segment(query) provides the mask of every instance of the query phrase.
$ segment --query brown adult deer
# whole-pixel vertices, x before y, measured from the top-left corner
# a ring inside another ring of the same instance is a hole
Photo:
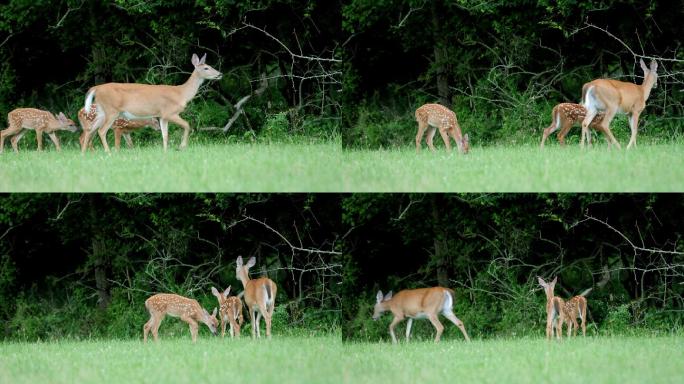
[[[547,299],[546,304],[546,311],[547,315],[546,326],[546,336],[548,340],[552,339],[554,331],[557,339],[561,341],[562,323],[564,321],[563,314],[565,304],[564,300],[554,295],[554,290],[557,280],[557,276],[549,283],[545,282],[541,277],[538,277],[538,282],[543,287]]]
[[[230,327],[230,334],[231,338],[237,336],[239,339],[240,333],[240,328],[243,322],[242,307],[242,301],[236,296],[229,296],[231,287],[230,286],[222,293],[215,288],[211,287],[212,294],[218,299],[219,305],[219,312],[221,320],[221,327],[222,331],[221,336],[225,336],[226,323],[229,323]]]
[[[159,118],[164,150],[168,148],[168,122],[174,123],[183,127],[184,131],[180,148],[186,148],[188,140],[190,125],[180,115],[186,107],[187,103],[193,99],[202,83],[206,80],[220,79],[222,74],[210,66],[205,64],[206,54],[200,60],[194,53],[191,60],[195,70],[184,84],[175,86],[128,83],[108,83],[95,86],[89,89],[85,102],[85,110],[90,110],[94,99],[97,103],[97,119],[85,136],[82,146],[82,152],[86,151],[94,130],[98,129],[98,133],[107,153],[109,149],[106,140],[106,134],[113,123],[120,116],[130,119],[151,118]]]
[[[449,153],[451,149],[449,135],[454,139],[460,152],[467,155],[469,148],[469,139],[467,134],[463,136],[455,114],[453,111],[439,104],[426,104],[415,110],[415,117],[418,123],[418,130],[415,141],[416,145],[416,151],[420,152],[422,139],[427,129],[427,144],[431,151],[435,151],[433,140],[435,133],[438,129],[447,150]]]
[[[15,152],[18,152],[18,142],[23,137],[27,130],[35,130],[37,142],[38,150],[42,152],[42,133],[47,133],[58,151],[61,151],[59,140],[55,132],[59,130],[64,130],[74,132],[77,130],[75,123],[61,112],[56,116],[47,111],[31,108],[18,108],[8,113],[8,127],[0,132],[0,154],[4,149],[4,142],[6,137],[11,137],[11,143]]]
[[[215,307],[211,315],[203,308],[199,304],[196,300],[173,294],[156,294],[145,300],[145,306],[150,314],[150,319],[145,324],[143,328],[144,336],[144,342],[147,342],[147,336],[150,330],[156,343],[158,340],[158,330],[161,322],[166,315],[179,318],[189,325],[190,330],[193,343],[196,342],[198,331],[198,322],[204,323],[207,326],[214,336],[216,336],[218,321],[216,317],[217,310]]]
[[[557,137],[561,146],[565,145],[565,137],[574,124],[582,122],[586,115],[586,109],[581,104],[569,103],[560,103],[555,106],[552,111],[552,121],[549,127],[544,129],[541,144],[541,148],[544,148],[545,142],[552,133],[560,129],[557,135]],[[606,134],[600,124],[603,119],[603,113],[598,113],[592,121],[589,127]]]
[[[255,257],[251,257],[245,266],[241,256],[236,259],[236,277],[242,282],[244,289],[244,297],[245,303],[249,311],[252,331],[252,336],[254,339],[256,331],[256,337],[260,338],[260,320],[263,315],[266,326],[266,335],[269,339],[271,336],[272,315],[274,310],[277,287],[273,281],[265,277],[254,279],[249,278],[249,269],[255,265]],[[255,322],[255,311],[256,313],[256,325]]]
[[[398,343],[394,330],[397,324],[407,318],[406,341],[409,341],[413,319],[428,318],[436,330],[435,342],[439,342],[444,328],[438,318],[440,313],[458,327],[467,341],[470,340],[463,323],[453,314],[453,307],[455,295],[454,291],[448,288],[438,287],[403,290],[393,296],[391,291],[383,297],[382,291],[378,291],[376,297],[376,303],[374,307],[373,319],[378,320],[384,312],[389,311],[395,316],[389,327],[393,343]]]
[[[592,144],[588,129],[591,122],[599,111],[604,111],[604,117],[600,125],[613,143],[619,148],[621,147],[610,131],[610,124],[617,112],[630,115],[629,120],[631,135],[627,148],[636,147],[636,139],[640,114],[644,109],[651,90],[657,86],[657,61],[651,61],[650,68],[645,66],[644,60],[640,58],[640,65],[644,73],[644,79],[641,85],[609,79],[597,79],[583,85],[582,92],[582,104],[587,109],[587,113],[582,123],[582,129],[581,146],[584,147],[585,137],[589,146]]]
[[[115,147],[118,151],[120,148],[121,137],[123,136],[129,148],[133,147],[131,133],[136,130],[149,126],[156,130],[160,130],[159,120],[155,118],[147,119],[141,119],[133,120],[125,118],[118,118],[113,122],[112,127],[115,139]],[[91,127],[95,122],[97,115],[97,104],[92,104],[88,113],[86,113],[85,108],[81,108],[78,113],[78,119],[82,128],[82,132],[79,138],[79,142],[82,146],[86,136],[86,132],[91,130]],[[92,139],[89,143],[89,148],[93,149]]]

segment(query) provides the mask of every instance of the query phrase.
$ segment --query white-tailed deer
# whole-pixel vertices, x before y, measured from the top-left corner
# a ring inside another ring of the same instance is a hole
[[[211,287],[212,294],[218,299],[219,305],[219,312],[221,320],[221,327],[222,331],[221,336],[225,336],[226,323],[229,323],[230,327],[230,334],[231,338],[240,336],[240,328],[243,322],[242,307],[242,301],[236,296],[229,296],[231,287],[229,286],[223,293],[219,292],[216,288]]]
[[[215,337],[217,331],[218,321],[216,318],[217,308],[210,315],[196,300],[173,294],[156,294],[145,300],[145,306],[150,314],[150,319],[145,324],[143,328],[144,334],[144,342],[147,342],[147,335],[151,331],[155,342],[158,341],[158,330],[161,322],[166,315],[179,318],[189,325],[193,343],[196,342],[198,331],[198,322],[204,323]]]
[[[18,142],[23,137],[27,130],[35,130],[38,148],[42,152],[42,136],[43,132],[47,133],[58,151],[61,151],[60,144],[55,132],[59,130],[66,130],[72,132],[77,130],[75,123],[61,112],[56,117],[50,112],[32,108],[18,108],[8,113],[8,127],[0,132],[0,154],[4,149],[4,142],[6,137],[11,137],[11,143],[15,152],[18,152]]]
[[[175,86],[128,83],[108,83],[95,86],[89,89],[85,102],[85,110],[89,110],[94,99],[97,103],[97,119],[85,136],[82,146],[82,152],[86,151],[94,131],[96,128],[106,151],[110,152],[106,140],[106,133],[116,119],[122,116],[129,119],[152,118],[159,118],[164,150],[168,147],[168,122],[180,125],[184,130],[182,141],[180,147],[186,148],[188,140],[190,125],[179,115],[185,110],[187,103],[193,99],[204,80],[213,80],[222,78],[222,74],[210,66],[205,64],[206,54],[200,59],[193,53],[192,60],[194,70],[189,78],[184,84]]]
[[[580,317],[583,336],[586,336],[586,319],[587,301],[585,297],[592,289],[591,288],[578,295],[573,297],[564,303],[563,311],[563,315],[567,328],[567,334],[569,338],[572,335],[576,335],[579,326],[576,319]]]
[[[439,287],[403,290],[393,296],[391,290],[385,297],[380,290],[376,296],[376,303],[374,308],[373,319],[377,321],[384,312],[389,311],[395,316],[389,327],[393,343],[398,343],[394,330],[397,324],[407,318],[406,340],[409,341],[413,319],[428,318],[436,330],[435,342],[439,342],[444,327],[437,317],[440,313],[458,327],[467,341],[470,340],[463,323],[453,314],[453,307],[455,295],[452,289]]]
[[[565,137],[574,124],[582,122],[586,115],[586,110],[581,104],[569,103],[560,103],[555,106],[552,111],[552,121],[549,127],[544,129],[541,144],[541,148],[544,148],[545,142],[552,133],[560,129],[557,135],[558,140],[561,146],[565,145]],[[598,131],[603,132],[603,128],[599,125],[603,119],[603,113],[598,113],[591,122],[590,127]]]
[[[271,338],[271,324],[277,290],[276,284],[270,279],[265,277],[254,279],[249,278],[248,269],[255,265],[255,257],[251,257],[245,266],[241,256],[236,259],[236,277],[242,282],[244,289],[244,300],[249,312],[251,323],[252,333],[252,337],[260,337],[260,319],[263,315],[266,325],[266,337]],[[256,325],[255,322],[255,312],[256,314]]]
[[[115,139],[115,147],[118,151],[120,148],[121,137],[123,136],[129,148],[133,147],[131,133],[136,130],[149,126],[156,130],[160,130],[159,120],[155,118],[147,119],[141,119],[133,120],[125,118],[118,118],[113,122],[112,127]],[[92,104],[88,113],[85,112],[85,108],[81,108],[78,113],[78,119],[82,128],[82,132],[79,138],[79,142],[82,146],[86,136],[86,132],[91,130],[91,127],[95,122],[97,115],[97,104]],[[89,143],[89,148],[93,150],[93,142],[91,139]]]
[[[415,110],[415,116],[418,123],[418,130],[415,141],[416,145],[416,151],[420,153],[421,147],[421,141],[427,129],[427,143],[429,148],[434,152],[433,137],[438,129],[447,150],[449,153],[451,150],[449,135],[454,139],[460,152],[467,155],[469,148],[469,139],[467,134],[463,136],[455,114],[453,111],[439,104],[426,104]]]
[[[546,311],[547,315],[546,326],[546,336],[548,340],[552,339],[554,331],[557,339],[559,340],[563,337],[561,335],[562,329],[562,323],[564,319],[563,315],[565,307],[565,303],[563,299],[554,295],[554,290],[557,280],[557,276],[549,283],[545,282],[541,277],[538,277],[538,282],[544,289],[547,301],[546,302]]]
[[[657,63],[652,61],[649,69],[641,58],[640,65],[644,73],[644,79],[641,85],[609,79],[598,79],[582,85],[582,105],[587,109],[587,113],[582,123],[582,131],[581,146],[584,147],[585,137],[589,145],[591,145],[591,139],[588,128],[595,115],[600,111],[604,111],[604,117],[601,125],[611,142],[620,148],[620,144],[615,139],[610,130],[610,124],[617,112],[630,115],[629,120],[631,135],[627,148],[636,147],[636,139],[640,114],[644,109],[652,88],[657,86]]]

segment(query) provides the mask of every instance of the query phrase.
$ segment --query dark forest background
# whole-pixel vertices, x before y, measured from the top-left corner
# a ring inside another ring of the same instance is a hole
[[[369,148],[407,146],[412,143],[416,132],[414,110],[425,102],[440,102],[456,112],[462,127],[475,145],[529,143],[538,142],[542,129],[549,125],[552,106],[561,102],[580,102],[582,84],[593,79],[607,77],[640,84],[644,76],[637,62],[640,56],[659,58],[659,87],[652,92],[640,124],[640,137],[652,142],[675,140],[681,138],[683,113],[684,52],[682,48],[684,1],[634,0],[623,1],[475,0],[349,0],[343,7],[343,30],[350,36],[345,43],[344,79],[345,103],[343,144],[349,147]],[[624,116],[616,119],[612,126],[618,140],[627,141],[629,129]],[[571,134],[572,143],[579,136],[577,127]]]
[[[340,6],[337,1],[259,0],[239,1],[229,0],[207,1],[166,0],[145,1],[131,0],[11,0],[0,7],[0,114],[3,123],[8,111],[18,107],[31,107],[64,112],[76,121],[76,113],[83,105],[88,87],[105,82],[137,82],[157,84],[178,84],[184,82],[192,70],[190,55],[207,53],[207,63],[224,73],[223,80],[207,83],[183,114],[197,134],[197,128],[223,128],[235,112],[234,104],[260,88],[262,75],[268,82],[268,87],[245,104],[244,113],[226,133],[222,129],[199,132],[200,137],[211,139],[255,140],[260,134],[280,137],[301,136],[326,139],[339,135],[341,74],[339,66]],[[63,135],[67,141],[74,142],[76,135]],[[172,129],[174,136],[180,130]]]
[[[424,194],[355,194],[342,199],[343,224],[348,229],[344,241],[343,336],[346,340],[389,341],[388,326],[393,316],[387,314],[378,322],[371,321],[376,292],[442,285],[456,290],[455,314],[464,322],[471,337],[543,336],[545,331],[545,297],[535,276],[551,279],[557,275],[556,295],[568,298],[593,287],[587,298],[589,311],[587,335],[601,335],[637,333],[658,334],[681,333],[684,326],[684,200],[680,194],[530,194]],[[416,336],[431,340],[435,329],[426,321],[418,321],[414,326]],[[449,338],[462,340],[461,333],[449,323],[445,331]],[[399,327],[397,333],[403,335],[404,324]]]
[[[339,262],[340,212],[339,195],[242,194],[236,195],[164,194],[12,194],[0,197],[0,324],[0,338],[26,340],[70,338],[139,338],[148,316],[143,300],[156,292],[171,292],[194,298],[210,311],[218,304],[210,289],[212,285],[222,290],[231,284],[234,295],[244,289],[235,276],[235,261],[238,256],[258,258],[251,272],[252,278],[267,275],[279,286],[273,325],[274,334],[301,333],[326,333],[339,330],[341,267]],[[162,335],[188,335],[187,324],[168,318],[162,328]]]

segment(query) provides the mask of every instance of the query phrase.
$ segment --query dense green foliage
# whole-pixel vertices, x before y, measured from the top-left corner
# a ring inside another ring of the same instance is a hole
[[[182,337],[172,339],[168,337],[168,324],[164,324],[159,331],[162,339],[158,345],[144,345],[140,340],[62,341],[54,343],[0,343],[0,380],[5,383],[32,383],[39,382],[62,383],[84,382],[117,383],[182,383],[197,382],[206,383],[251,382],[280,384],[299,383],[340,383],[342,373],[339,356],[343,355],[344,348],[338,336],[314,337],[275,337],[269,341],[257,342],[244,337],[238,340],[200,337],[196,345],[191,345],[186,328]],[[178,321],[169,319],[169,323]]]
[[[596,78],[605,77],[640,83],[643,75],[638,65],[638,55],[661,57],[659,86],[651,95],[640,126],[643,134],[668,139],[682,134],[683,96],[679,90],[682,79],[684,55],[680,48],[683,34],[681,1],[634,0],[617,2],[600,0],[584,1],[556,1],[406,0],[351,0],[343,9],[343,29],[352,36],[346,46],[345,71],[345,145],[367,147],[405,146],[413,142],[416,130],[413,110],[424,103],[438,101],[454,109],[464,130],[475,144],[537,140],[542,128],[549,124],[551,108],[558,102],[580,101],[582,84]],[[613,131],[626,129],[625,118],[617,118]]]
[[[62,110],[75,119],[77,110],[82,107],[87,89],[94,85],[110,81],[173,84],[184,82],[192,69],[190,58],[193,53],[208,53],[207,63],[224,73],[223,80],[208,83],[183,114],[193,127],[223,127],[235,111],[233,105],[259,87],[261,74],[268,78],[269,85],[264,93],[249,100],[245,107],[245,116],[240,118],[228,133],[239,138],[257,135],[272,117],[285,113],[288,134],[327,136],[339,130],[339,108],[335,88],[340,79],[337,75],[314,78],[309,76],[333,73],[336,63],[294,59],[276,38],[289,49],[305,55],[332,58],[337,57],[336,47],[340,37],[339,5],[333,1],[322,2],[279,0],[162,1],[106,0],[87,1],[79,0],[12,0],[0,8],[0,55],[4,58],[0,67],[0,114],[2,122],[8,111],[21,106],[30,106],[56,111]],[[272,37],[255,28],[265,29]]]
[[[356,194],[343,199],[342,214],[344,225],[352,229],[345,239],[344,292],[343,309],[343,337],[347,340],[376,340],[389,338],[387,328],[392,316],[388,314],[381,321],[373,322],[371,318],[376,292],[440,285],[456,289],[455,313],[464,322],[472,338],[499,336],[544,335],[544,297],[535,276],[550,278],[557,276],[556,294],[563,297],[579,294],[586,289],[594,288],[588,297],[589,316],[588,335],[651,332],[657,334],[682,331],[684,303],[684,243],[682,237],[684,202],[681,195],[544,195],[476,195],[472,194],[430,195]],[[415,329],[416,336],[431,338],[434,332],[428,322]],[[449,324],[446,337],[462,338],[457,329]]]
[[[253,277],[267,274],[279,287],[273,324],[274,334],[301,333],[298,328],[313,333],[327,333],[339,325],[339,293],[340,267],[333,260],[339,234],[339,197],[332,195],[196,195],[174,194],[144,195],[106,195],[12,194],[0,198],[0,321],[4,325],[0,337],[24,340],[74,338],[116,338],[141,337],[142,326],[149,317],[143,303],[154,292],[173,292],[195,298],[209,310],[218,304],[209,289],[212,285],[223,289],[231,284],[234,294],[243,290],[235,275],[235,258],[257,256],[257,265],[251,272]],[[187,334],[187,325],[179,321],[167,320],[166,331]]]
[[[441,149],[434,153],[426,151],[417,156],[413,147],[390,148],[381,150],[355,149],[345,150],[342,155],[343,190],[357,192],[575,192],[625,192],[638,191],[661,192],[678,192],[684,190],[684,179],[681,174],[684,167],[684,141],[680,140],[674,142],[655,144],[639,144],[638,150],[608,150],[603,143],[590,150],[582,150],[575,144],[565,147],[547,145],[543,151],[537,145],[505,145],[474,147],[465,157],[455,152],[450,155]]]

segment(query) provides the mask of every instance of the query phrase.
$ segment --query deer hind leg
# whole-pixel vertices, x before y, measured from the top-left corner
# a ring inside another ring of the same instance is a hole
[[[628,144],[627,149],[629,149],[633,146],[636,147],[636,140],[638,129],[639,118],[640,112],[639,112],[634,111],[630,117],[629,122],[631,133],[630,139]]]
[[[1,131],[0,132],[0,152],[1,154],[4,150],[4,146],[5,138],[14,136],[18,133],[22,131],[22,129],[21,125],[16,124],[12,124],[10,121],[9,127]],[[15,147],[15,151],[17,151],[16,149]]]
[[[439,320],[436,314],[433,314],[428,317],[433,326],[435,327],[436,331],[434,342],[437,343],[439,342],[444,329],[444,327]]]
[[[168,120],[164,119],[165,118],[160,118],[159,120],[160,124],[160,128],[162,136],[163,142],[163,149],[166,153],[168,146]]]
[[[569,132],[572,127],[573,123],[572,121],[568,120],[564,121],[560,130],[557,135],[557,138],[561,146],[565,146],[565,138]]]
[[[260,338],[260,325],[262,314],[261,309],[258,309],[256,313],[256,326],[257,338]]]
[[[25,130],[15,135],[10,139],[11,143],[12,146],[15,153],[18,153],[18,144],[22,137],[25,135],[26,131],[27,130]]]
[[[252,337],[253,339],[256,337],[255,320],[254,310],[253,308],[248,306],[249,316],[250,316],[251,328]]]
[[[226,318],[227,316],[222,313],[221,316],[221,330],[222,328],[221,337],[224,338],[225,336],[226,322]],[[232,324],[231,326],[231,334],[232,332]]]
[[[126,142],[128,148],[133,148],[133,144],[130,131],[123,134],[123,136]]]
[[[170,116],[166,119],[171,122],[181,126],[184,130],[180,148],[181,149],[187,148],[190,129],[189,123],[183,119],[177,114]]]
[[[552,113],[552,121],[550,125],[546,128],[544,129],[540,146],[542,148],[544,148],[545,142],[547,139],[549,135],[550,135],[559,128],[559,123],[556,110],[555,107]]]
[[[147,343],[147,340],[148,334],[152,328],[152,327],[154,323],[154,317],[155,316],[151,315],[149,320],[144,324],[143,329],[143,338],[145,343]]]
[[[428,126],[427,131],[427,144],[429,148],[432,152],[435,152],[435,148],[433,143],[434,137],[436,133],[436,128],[432,126]]]
[[[586,307],[586,301],[584,301],[580,303],[580,308],[579,312],[581,323],[583,337],[586,337]]]
[[[461,320],[457,318],[453,312],[449,311],[445,311],[441,313],[456,326],[457,326],[462,333],[466,341],[470,341],[470,339],[467,333],[463,323]]]
[[[597,113],[597,111],[593,109],[587,109],[587,112],[583,121],[581,125],[582,129],[581,134],[580,147],[583,148],[585,147],[585,140],[587,140],[588,146],[591,146],[591,138],[589,130],[590,125]]]
[[[420,154],[421,148],[421,143],[423,136],[425,132],[428,127],[427,120],[425,119],[419,119],[418,122],[418,129],[415,140],[416,148],[416,152]]]

